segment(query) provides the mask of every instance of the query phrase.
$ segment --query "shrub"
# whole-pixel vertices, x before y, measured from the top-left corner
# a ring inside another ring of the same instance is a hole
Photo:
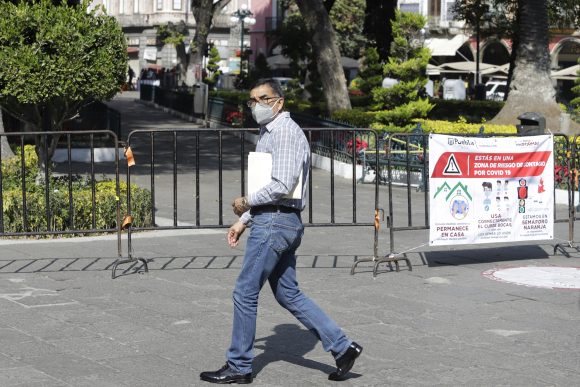
[[[3,190],[9,190],[15,188],[20,188],[22,184],[22,177],[21,148],[19,146],[14,150],[15,156],[2,160],[1,170],[2,172],[2,186]],[[39,171],[38,166],[38,157],[33,146],[27,144],[24,148],[24,159],[25,183],[27,187],[33,186]]]
[[[421,15],[403,12],[396,10],[395,18],[392,22],[393,41],[391,45],[389,61],[384,66],[384,74],[390,78],[397,80],[397,83],[387,88],[377,87],[372,90],[374,105],[374,110],[381,110],[376,116],[377,122],[387,127],[400,127],[407,128],[412,127],[412,120],[416,118],[425,118],[432,107],[425,95],[424,88],[427,82],[426,69],[431,55],[429,49],[421,45],[415,44],[422,28],[426,23],[426,19]]]
[[[484,128],[484,134],[516,134],[516,127],[512,125],[495,125],[480,123],[482,124],[471,124],[464,121],[454,122],[430,120],[416,119],[413,124],[404,127],[390,126],[384,125],[378,122],[372,123],[370,127],[380,132],[403,133],[409,132],[415,128],[417,124],[420,124],[423,131],[428,133],[449,134],[478,134],[482,125]]]
[[[373,104],[373,100],[372,95],[368,94],[361,95],[349,94],[351,105],[353,108],[358,107],[363,108],[367,108]]]
[[[390,110],[383,110],[376,113],[376,119],[378,122],[390,127],[399,127],[406,131],[412,129],[415,125],[413,120],[418,117],[425,117],[431,106],[426,99],[420,99],[412,103],[402,104]]]
[[[342,109],[334,112],[331,117],[332,120],[343,122],[347,123],[354,127],[359,128],[366,128],[370,127],[371,123],[375,121],[376,112],[366,112],[360,109]]]
[[[431,120],[417,120],[416,122],[421,124],[422,127],[425,132],[429,132],[441,134],[478,134],[482,125],[484,128],[484,134],[513,134],[517,133],[515,125],[494,125],[482,123],[477,124],[473,124],[462,121],[454,122]]]
[[[216,97],[235,104],[245,104],[248,99],[248,92],[244,91],[230,90],[217,90],[215,91],[210,91],[209,94],[210,97]]]
[[[103,229],[112,229],[117,227],[117,202],[120,201],[121,209],[121,217],[127,212],[126,199],[128,188],[126,182],[120,182],[120,197],[117,197],[115,181],[109,180],[95,182],[95,227],[93,227],[92,206],[92,187],[89,179],[76,175],[72,178],[72,215],[70,212],[68,176],[50,177],[48,194],[49,198],[50,230],[55,231]],[[24,203],[22,190],[20,149],[17,149],[15,156],[2,161],[3,210],[4,232],[11,233],[48,231],[46,211],[45,185],[34,183],[38,170],[36,166],[36,154],[33,146],[25,146],[25,158],[26,208],[27,228],[24,227]],[[150,225],[152,220],[151,195],[148,190],[140,188],[136,184],[131,184],[131,202],[133,221],[133,226],[137,227]]]
[[[434,106],[428,115],[428,119],[433,120],[444,120],[453,121],[461,116],[466,118],[469,123],[478,123],[492,119],[501,110],[504,105],[504,101],[488,101],[468,100],[470,101],[454,100],[432,99],[430,101]]]

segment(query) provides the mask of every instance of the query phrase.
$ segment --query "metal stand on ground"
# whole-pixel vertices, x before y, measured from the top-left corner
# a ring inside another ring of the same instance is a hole
[[[377,276],[378,266],[382,263],[387,263],[392,270],[392,264],[395,263],[395,269],[398,273],[400,269],[399,261],[405,261],[409,270],[412,271],[412,266],[405,253],[398,254],[392,253],[387,256],[380,258],[378,256],[378,233],[380,229],[380,225],[379,212],[383,214],[383,220],[384,218],[384,212],[382,208],[375,211],[374,236],[374,253],[373,257],[367,258],[357,259],[351,267],[350,275],[354,275],[355,269],[359,263],[368,262],[374,262],[373,271],[373,277]]]
[[[374,262],[373,271],[373,277],[376,277],[378,270],[379,265],[382,263],[387,263],[392,270],[392,264],[395,263],[395,271],[398,272],[400,271],[399,261],[405,261],[409,270],[412,271],[412,266],[409,259],[407,258],[406,253],[398,254],[394,254],[392,253],[382,258],[375,257],[369,258],[364,258],[356,261],[351,268],[350,274],[354,276],[355,269],[358,264],[362,262]]]
[[[146,274],[148,271],[148,261],[144,258],[135,258],[132,256],[131,237],[131,226],[133,218],[128,214],[124,219],[122,224],[121,229],[127,229],[128,233],[128,259],[119,260],[115,261],[112,267],[112,279],[116,279],[116,272],[118,265],[129,263],[134,263],[131,267],[124,271],[128,270],[134,266],[136,262],[141,262],[143,265],[143,270]]]
[[[128,214],[124,218],[119,231],[127,230],[128,244],[128,258],[126,259],[115,261],[112,267],[112,279],[116,279],[116,270],[119,265],[127,263],[134,263],[131,267],[125,270],[126,271],[133,267],[137,262],[141,262],[145,273],[148,273],[148,264],[146,258],[135,258],[132,256],[131,235],[131,227],[133,222],[133,218],[131,215],[131,202],[130,167],[134,166],[135,162],[132,151],[130,146],[125,146],[125,156],[127,160],[127,208]]]
[[[575,196],[575,189],[574,191],[575,179],[574,172],[571,172],[568,177],[568,242],[555,244],[553,254],[555,255],[559,251],[567,258],[571,258],[571,256],[567,249],[571,249],[576,252],[580,252],[580,247],[574,244],[574,232],[575,212],[579,209],[574,206]],[[573,148],[570,156],[567,160],[567,168],[572,171],[571,161],[576,160],[577,155],[575,146]],[[574,144],[576,144],[576,137],[574,140]]]

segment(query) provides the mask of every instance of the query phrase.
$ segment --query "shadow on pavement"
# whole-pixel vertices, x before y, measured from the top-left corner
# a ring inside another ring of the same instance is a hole
[[[111,270],[118,257],[98,257],[76,258],[53,257],[49,258],[34,258],[0,259],[0,274],[35,273],[43,272],[47,273],[64,272],[90,272]],[[205,269],[209,270],[222,269],[238,269],[243,259],[243,255],[217,256],[189,256],[143,257],[148,263],[149,271],[165,271]],[[338,256],[317,256],[303,256],[298,258],[302,268],[315,269],[326,269],[330,268],[339,269],[349,268],[357,257],[352,255]],[[122,276],[137,273],[144,271],[143,264],[136,259],[140,258],[135,256],[135,261],[119,266],[117,270],[118,276]]]
[[[503,262],[507,261],[516,262],[519,260],[542,259],[550,259],[549,255],[544,249],[539,246],[515,246],[478,249],[471,249],[452,251],[444,251],[424,252],[420,254],[423,263],[431,267],[446,265],[456,266],[492,262]]]
[[[329,354],[329,364],[322,363],[317,361],[303,358],[305,355],[312,351],[319,341],[314,334],[294,324],[282,324],[275,327],[273,335],[261,338],[255,340],[255,347],[264,351],[253,359],[254,376],[260,373],[268,364],[283,361],[303,367],[318,370],[325,374],[329,374],[335,371],[334,362]],[[348,376],[353,379],[362,375],[350,372]]]

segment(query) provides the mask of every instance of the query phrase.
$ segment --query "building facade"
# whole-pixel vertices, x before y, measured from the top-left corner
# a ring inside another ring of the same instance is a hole
[[[401,0],[398,7],[403,11],[420,13],[428,19],[426,44],[433,51],[433,64],[439,64],[457,61],[474,61],[476,57],[477,45],[477,38],[471,28],[463,21],[457,19],[453,12],[455,1],[445,0]],[[577,64],[580,53],[580,31],[571,28],[564,30],[551,30],[549,50],[552,61],[552,68],[556,70]],[[511,41],[506,39],[488,38],[483,38],[479,40],[480,62],[496,65],[508,64],[511,51]]]
[[[90,7],[103,6],[108,14],[116,18],[122,27],[127,40],[129,61],[131,68],[138,74],[144,69],[174,68],[177,63],[177,57],[174,48],[164,44],[157,37],[157,28],[170,22],[174,24],[185,23],[189,32],[189,36],[186,40],[186,52],[189,52],[189,41],[193,38],[195,31],[195,20],[191,11],[190,0],[94,0]],[[243,45],[245,49],[249,48],[266,46],[265,21],[271,13],[272,0],[230,0],[218,13],[213,19],[213,24],[208,39],[219,51],[221,59],[220,65],[223,72],[228,74],[231,64],[236,62],[236,58],[242,45],[241,37],[244,36]],[[256,16],[256,24],[250,28],[246,27],[243,35],[240,23],[232,22],[231,17],[232,13],[243,6],[247,6]],[[239,57],[237,61],[239,67]]]

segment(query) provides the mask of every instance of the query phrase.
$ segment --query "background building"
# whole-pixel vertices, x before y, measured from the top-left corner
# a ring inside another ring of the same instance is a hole
[[[189,40],[194,37],[195,27],[195,21],[192,14],[189,0],[94,0],[92,6],[103,5],[109,14],[119,21],[127,38],[129,65],[138,75],[142,69],[173,68],[177,62],[175,51],[172,47],[166,46],[157,38],[157,27],[171,22],[175,24],[185,23],[189,31]],[[256,29],[257,34],[250,34],[245,31],[244,47],[266,47],[265,34],[265,19],[270,16],[272,0],[231,0],[214,18],[208,40],[219,50],[221,59],[220,65],[223,72],[228,74],[231,60],[235,58],[240,49],[241,25],[230,20],[232,12],[245,5],[256,14],[257,24],[251,28]],[[189,42],[186,41],[186,52],[189,52]]]

